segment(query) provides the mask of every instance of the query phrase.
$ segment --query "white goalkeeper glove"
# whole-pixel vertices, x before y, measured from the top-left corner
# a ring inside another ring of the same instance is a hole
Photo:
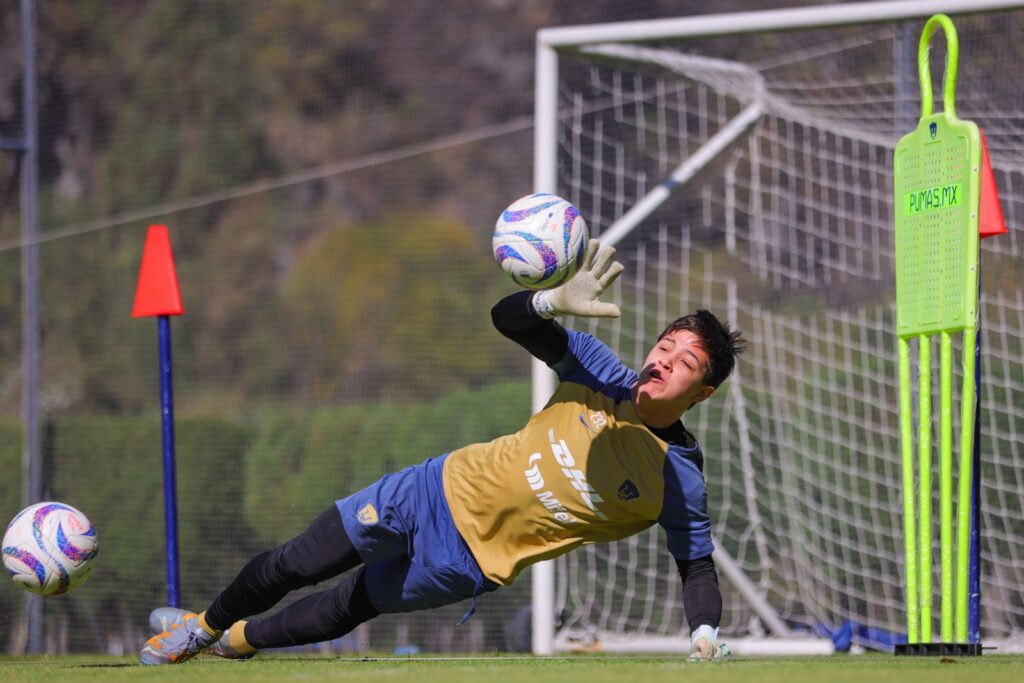
[[[591,239],[588,243],[584,258],[577,273],[568,282],[554,289],[540,291],[533,295],[532,304],[534,311],[542,317],[548,319],[567,314],[588,317],[619,317],[622,313],[617,305],[600,301],[600,296],[618,277],[624,269],[623,264],[611,261],[615,254],[615,248],[608,246],[602,248],[598,241]]]
[[[721,659],[730,655],[728,645],[717,641],[718,629],[707,625],[702,625],[692,632],[689,657],[690,661],[708,661]]]

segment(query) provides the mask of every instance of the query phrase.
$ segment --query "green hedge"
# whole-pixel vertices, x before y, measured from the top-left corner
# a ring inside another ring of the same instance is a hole
[[[259,543],[272,544],[295,534],[334,501],[368,485],[385,474],[470,443],[485,441],[519,429],[530,416],[528,383],[507,381],[476,390],[458,391],[432,403],[408,405],[374,404],[323,408],[310,415],[282,414],[264,418],[254,431],[253,441],[246,458],[245,516]],[[281,511],[285,514],[265,515],[267,510]]]

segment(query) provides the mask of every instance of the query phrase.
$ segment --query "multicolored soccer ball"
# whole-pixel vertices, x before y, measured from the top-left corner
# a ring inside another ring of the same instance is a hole
[[[495,258],[501,269],[519,285],[531,289],[549,289],[567,282],[576,272],[584,256],[588,239],[588,227],[577,208],[565,199],[551,194],[537,193],[516,200],[500,216],[495,227],[492,244]]]
[[[2,541],[3,563],[13,580],[27,590],[40,595],[57,595],[67,593],[77,588],[89,577],[94,568],[92,563],[98,551],[98,541],[95,529],[87,517],[72,506],[57,502],[45,502],[32,505],[19,512],[8,525]]]

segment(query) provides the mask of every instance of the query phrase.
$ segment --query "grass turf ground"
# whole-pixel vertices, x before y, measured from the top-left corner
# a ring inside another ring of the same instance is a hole
[[[54,681],[102,683],[122,681],[175,681],[233,683],[357,681],[361,683],[414,681],[418,683],[520,683],[565,683],[578,680],[588,683],[712,683],[793,683],[834,681],[838,683],[909,683],[916,680],[931,683],[960,683],[977,680],[992,683],[1024,681],[1024,656],[987,655],[981,658],[899,658],[877,655],[806,658],[735,659],[711,663],[691,663],[681,658],[635,658],[600,656],[559,657],[550,659],[521,657],[383,658],[264,656],[245,662],[231,662],[204,656],[180,666],[141,667],[134,657],[77,656],[0,658],[0,681],[40,683]]]

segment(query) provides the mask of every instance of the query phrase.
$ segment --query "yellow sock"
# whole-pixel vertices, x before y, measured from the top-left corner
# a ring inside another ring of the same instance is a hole
[[[212,636],[219,637],[220,632],[214,629],[206,622],[205,615],[205,611],[198,615],[198,623],[208,634]]]
[[[257,649],[250,644],[245,638],[245,629],[246,621],[237,621],[229,630],[228,635],[229,647],[239,654],[247,654],[256,652]]]

